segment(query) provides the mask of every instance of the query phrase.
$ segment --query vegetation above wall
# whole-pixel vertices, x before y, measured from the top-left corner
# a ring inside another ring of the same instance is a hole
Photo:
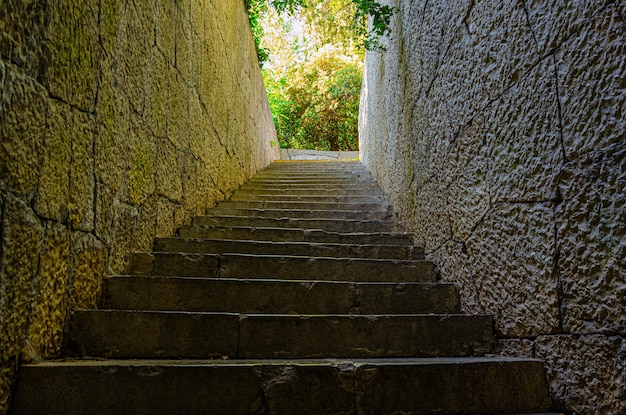
[[[380,38],[391,33],[390,20],[395,11],[393,7],[381,4],[373,0],[245,0],[259,57],[260,63],[263,64],[269,58],[269,50],[262,45],[265,30],[261,23],[262,17],[271,7],[280,13],[292,16],[303,10],[311,11],[329,7],[335,12],[339,12],[339,15],[324,15],[328,23],[342,23],[341,27],[335,26],[334,34],[339,35],[347,28],[356,42],[359,48],[367,50],[385,51],[384,45],[380,42]],[[344,20],[346,10],[351,11],[351,19]],[[371,16],[371,26],[367,23]],[[332,31],[332,25],[326,27]]]
[[[384,50],[379,38],[390,33],[389,23],[394,9],[370,0],[247,0],[249,15],[271,107],[281,147],[322,150],[358,150],[358,112],[363,64],[365,50]],[[368,31],[368,21],[370,17],[372,23]]]

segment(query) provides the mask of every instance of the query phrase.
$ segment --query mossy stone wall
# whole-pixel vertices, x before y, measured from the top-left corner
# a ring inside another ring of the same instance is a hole
[[[235,188],[280,155],[270,141],[277,141],[253,44],[243,0],[90,0],[1,0],[0,13],[0,414],[6,410],[17,362],[57,357],[62,347],[64,330],[72,309],[97,306],[103,279],[107,274],[125,272],[131,251],[150,249],[155,236],[171,236],[179,226],[229,196]]]

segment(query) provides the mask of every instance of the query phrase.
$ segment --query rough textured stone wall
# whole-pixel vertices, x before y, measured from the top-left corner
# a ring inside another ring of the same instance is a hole
[[[6,409],[10,385],[18,359],[29,361],[58,355],[69,313],[77,307],[94,307],[98,302],[103,276],[124,271],[131,251],[149,249],[155,236],[172,235],[181,224],[228,196],[240,184],[280,154],[270,141],[276,139],[243,1],[203,0],[92,0],[1,0],[0,5],[0,369],[0,414]]]
[[[431,258],[438,264],[442,278],[458,284],[466,311],[495,315],[502,353],[544,358],[556,407],[579,414],[626,414],[626,61],[626,1],[504,0],[387,0],[398,8],[387,52],[367,54],[360,120],[362,160],[371,170]]]

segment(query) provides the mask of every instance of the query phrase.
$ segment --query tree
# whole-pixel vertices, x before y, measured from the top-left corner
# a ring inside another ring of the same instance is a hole
[[[261,65],[267,60],[267,49],[260,46],[265,33],[260,22],[261,16],[267,12],[269,6],[281,14],[286,14],[292,16],[298,12],[303,11],[311,16],[316,16],[315,10],[321,10],[325,8],[326,14],[317,15],[316,22],[321,23],[319,27],[326,27],[328,34],[337,33],[337,27],[332,24],[338,21],[342,23],[338,32],[345,32],[346,27],[345,23],[349,22],[349,30],[358,47],[367,50],[385,51],[384,45],[380,42],[380,38],[391,33],[390,22],[391,17],[395,11],[393,7],[381,4],[374,0],[245,0]],[[350,18],[346,19],[344,13],[347,9],[351,12]],[[371,24],[367,23],[371,17]]]
[[[388,25],[393,9],[370,0],[247,0],[257,47],[271,107],[281,146],[286,147],[326,150],[356,150],[358,146],[358,111],[364,53],[365,49],[381,49],[379,37],[389,32]],[[375,24],[370,32],[366,29],[368,17],[382,28],[377,31]]]
[[[268,94],[281,146],[286,147],[325,150],[356,150],[358,146],[358,111],[362,72],[362,62],[354,57],[345,55],[331,45],[325,46],[300,65],[292,67],[283,77],[277,79],[266,76]]]

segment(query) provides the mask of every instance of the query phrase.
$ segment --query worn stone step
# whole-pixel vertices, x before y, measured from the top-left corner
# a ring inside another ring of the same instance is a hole
[[[71,321],[69,349],[83,357],[120,358],[204,358],[256,358],[269,359],[326,357],[343,358],[470,356],[492,353],[496,347],[491,316],[473,316],[453,314],[431,315],[298,315],[221,313],[106,310],[82,310],[76,312]]]
[[[351,210],[320,210],[298,209],[244,209],[221,207],[221,206],[207,210],[206,215],[216,215],[258,217],[287,218],[316,219],[322,218],[362,220],[396,220],[395,215],[390,211],[366,212]]]
[[[379,232],[350,232],[352,233],[326,231],[322,230],[294,228],[234,227],[204,226],[194,226],[184,225],[179,230],[179,237],[188,238],[254,240],[263,241],[292,242],[328,243],[357,244],[412,245],[412,235],[401,233]]]
[[[249,180],[249,182],[253,182],[266,180],[283,181],[287,182],[292,181],[306,181],[310,182],[321,181],[339,181],[355,183],[366,182],[375,182],[375,181],[369,172],[357,172],[353,173],[349,172],[338,172],[334,173],[324,172],[265,172],[258,174]]]
[[[383,196],[351,196],[317,195],[281,194],[252,194],[237,192],[229,199],[232,201],[252,201],[275,202],[294,202],[313,203],[354,204],[378,204],[387,205]]]
[[[50,415],[81,414],[99,415],[210,414],[248,415],[255,413],[311,415],[316,414],[340,415],[421,414],[505,414],[549,411],[550,400],[541,362],[530,359],[477,358],[446,358],[442,359],[360,360],[340,360],[328,359],[281,361],[257,361],[121,360],[48,362],[21,366],[15,394],[13,415],[45,414]]]
[[[249,180],[252,181],[269,179],[286,180],[340,180],[357,182],[360,180],[374,180],[370,172],[365,170],[352,172],[350,171],[338,171],[334,172],[326,171],[284,171],[269,170],[265,171],[261,171]]]
[[[192,226],[213,226],[242,227],[287,228],[318,229],[330,232],[358,232],[362,233],[385,232],[405,232],[405,230],[398,222],[389,220],[367,220],[347,219],[325,218],[312,218],[308,219],[298,218],[277,218],[234,216],[221,215],[213,216],[195,216],[192,221]]]
[[[300,179],[294,178],[256,178],[241,186],[245,188],[253,187],[286,188],[284,189],[296,188],[347,188],[361,188],[368,189],[366,188],[380,189],[374,180],[363,178],[357,180],[351,179],[333,179],[329,178],[325,179],[317,178]]]
[[[423,249],[410,245],[354,245],[331,243],[283,242],[239,240],[183,238],[158,238],[155,242],[155,251],[160,252],[203,253],[209,254],[236,253],[266,255],[279,255],[324,257],[382,259],[404,259],[415,260],[424,259]]]
[[[432,262],[419,260],[397,260],[346,258],[311,257],[301,256],[230,254],[217,255],[190,253],[171,253],[158,252],[154,253],[135,253],[132,258],[131,269],[133,275],[187,276],[192,277],[262,279],[287,279],[377,282],[435,282],[434,268]]]
[[[234,208],[272,209],[286,209],[301,210],[305,209],[316,210],[349,210],[354,211],[377,212],[391,211],[390,205],[383,203],[358,203],[344,202],[340,203],[305,201],[282,201],[260,200],[255,200],[237,201],[229,200],[221,203],[219,207]]]
[[[303,169],[359,169],[364,170],[365,166],[357,160],[342,160],[340,163],[335,160],[325,160],[305,161],[301,160],[295,161],[291,160],[291,161],[280,160],[273,163],[265,169],[271,170],[272,169],[282,169],[286,170]]]
[[[342,187],[333,186],[303,187],[292,187],[286,188],[282,186],[269,186],[247,185],[238,189],[234,194],[261,195],[303,195],[338,196],[373,196],[382,197],[382,191],[374,187]]]
[[[267,169],[303,169],[307,168],[316,169],[322,168],[337,169],[365,169],[365,166],[357,160],[342,160],[338,162],[337,160],[299,160],[295,161],[291,160],[279,160],[271,164]]]
[[[326,281],[292,281],[265,279],[256,280],[144,276],[117,276],[106,279],[104,308],[126,310],[144,310],[261,313],[268,312],[283,314],[408,314],[431,313],[459,313],[459,305],[455,288],[450,284],[394,283],[365,283]]]

